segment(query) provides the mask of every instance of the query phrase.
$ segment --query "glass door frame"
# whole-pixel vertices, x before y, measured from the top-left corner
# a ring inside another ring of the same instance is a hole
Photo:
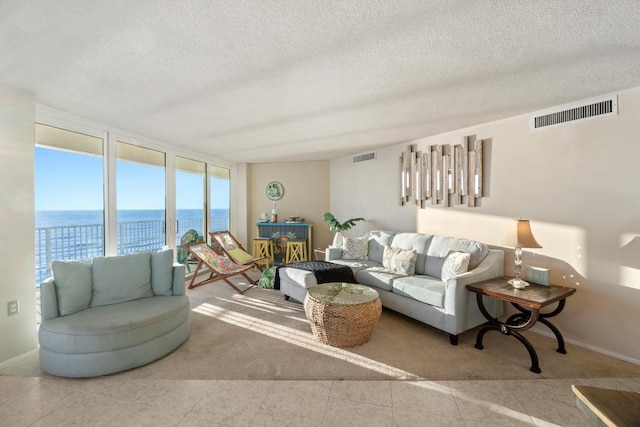
[[[205,191],[206,199],[206,224],[208,233],[208,218],[210,214],[210,179],[209,166],[213,165],[230,169],[230,194],[229,207],[230,211],[229,224],[230,231],[240,238],[251,238],[245,235],[248,231],[245,226],[238,230],[238,224],[246,224],[246,201],[238,197],[237,190],[246,186],[246,165],[221,160],[214,157],[136,135],[110,126],[39,104],[36,104],[35,122],[103,139],[103,161],[104,235],[104,256],[117,255],[117,209],[116,200],[117,190],[116,185],[117,141],[155,150],[165,152],[165,174],[166,246],[176,249],[176,192],[175,179],[176,155],[206,163]],[[238,177],[244,174],[242,183],[237,182]],[[242,206],[238,206],[238,201],[242,202]]]
[[[176,210],[175,208],[176,218],[175,226],[176,228],[176,238],[171,242],[179,242],[182,236],[177,232],[178,226],[178,221],[177,219],[179,206],[177,206],[178,200],[178,172],[188,172],[185,170],[179,169],[178,165],[179,161],[176,159],[180,158],[189,162],[194,162],[202,164],[203,168],[201,177],[202,181],[201,208],[203,212],[203,217],[201,226],[201,230],[197,230],[199,234],[205,238],[208,238],[209,219],[208,218],[208,208],[209,204],[206,192],[208,187],[207,178],[207,172],[209,164],[205,161],[196,159],[179,154],[173,155],[176,165],[174,169],[176,176],[174,182],[176,186],[175,193]]]
[[[108,150],[107,154],[108,158],[108,167],[106,181],[108,181],[108,188],[112,191],[107,191],[108,195],[109,203],[108,221],[104,222],[109,224],[108,228],[109,232],[105,237],[106,243],[106,255],[112,256],[118,254],[117,195],[116,171],[118,159],[117,156],[117,148],[118,142],[120,142],[147,149],[158,151],[164,153],[165,157],[165,239],[163,247],[171,247],[170,243],[175,237],[176,232],[174,223],[176,219],[175,208],[175,155],[168,147],[148,142],[141,143],[140,139],[116,132],[109,132],[107,143]]]

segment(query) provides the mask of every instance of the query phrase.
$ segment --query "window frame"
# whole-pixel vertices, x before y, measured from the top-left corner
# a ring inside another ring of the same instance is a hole
[[[238,221],[232,213],[237,211],[235,194],[236,190],[237,164],[145,137],[42,105],[36,103],[36,123],[97,137],[103,139],[103,169],[104,177],[103,181],[104,209],[104,251],[105,255],[117,255],[117,235],[116,172],[117,154],[116,150],[118,141],[165,153],[165,198],[166,221],[165,246],[176,249],[176,157],[178,156],[202,162],[206,164],[205,195],[205,215],[209,218],[211,208],[210,204],[209,171],[211,165],[225,168],[230,170],[229,230],[236,234]]]

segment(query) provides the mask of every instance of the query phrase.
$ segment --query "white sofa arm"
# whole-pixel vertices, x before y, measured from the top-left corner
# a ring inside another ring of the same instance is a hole
[[[40,283],[40,293],[41,315],[41,320],[44,321],[59,317],[59,312],[57,296],[53,277],[49,277]]]
[[[175,296],[181,295],[185,295],[185,269],[186,271],[185,265],[178,263],[173,262],[172,272],[173,270],[172,287],[172,294]]]
[[[504,251],[495,249],[490,251],[485,258],[475,269],[461,274],[455,277],[448,282],[447,285],[451,282],[456,282],[458,286],[462,285],[466,290],[466,285],[502,276],[504,275]]]
[[[446,282],[445,303],[444,301],[445,313],[452,315],[447,317],[457,324],[455,330],[465,330],[467,320],[466,315],[470,304],[475,306],[475,295],[471,295],[470,291],[467,290],[466,285],[502,276],[504,275],[504,253],[502,250],[492,249],[483,260],[475,269],[459,275],[451,279]]]
[[[325,260],[328,261],[334,260],[338,260],[342,258],[342,248],[340,247],[327,247],[325,251]]]

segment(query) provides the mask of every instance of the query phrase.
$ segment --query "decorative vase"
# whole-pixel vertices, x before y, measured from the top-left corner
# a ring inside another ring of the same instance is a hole
[[[334,238],[332,247],[342,247],[343,243],[343,237],[341,232],[340,231],[336,232]]]

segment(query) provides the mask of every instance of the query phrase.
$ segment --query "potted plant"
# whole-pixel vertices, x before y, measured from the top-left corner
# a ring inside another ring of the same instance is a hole
[[[346,231],[350,229],[355,226],[357,221],[367,221],[363,218],[353,218],[346,221],[342,223],[338,221],[332,213],[328,212],[323,214],[323,221],[330,225],[330,231],[335,231],[336,233],[334,237],[333,246],[336,247],[342,247],[342,232]]]

